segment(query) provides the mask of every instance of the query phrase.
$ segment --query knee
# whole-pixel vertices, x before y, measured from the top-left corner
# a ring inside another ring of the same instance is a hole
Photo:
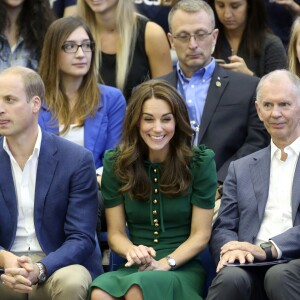
[[[136,285],[132,285],[128,290],[125,295],[125,299],[132,299],[143,300],[143,296],[141,288],[138,285],[134,284]]]
[[[91,300],[111,300],[115,298],[112,297],[108,294],[102,290],[98,288],[93,288],[91,294]]]
[[[242,268],[234,267],[225,267],[219,272],[213,281],[209,289],[207,299],[211,300],[214,299],[248,299],[251,292],[251,278],[247,274]]]
[[[224,267],[217,276],[224,286],[228,286],[243,287],[249,285],[251,285],[250,278],[245,272],[242,268],[234,267]]]
[[[264,281],[264,286],[267,293],[268,294],[273,291],[276,290],[278,291],[289,287],[289,282],[291,277],[293,277],[288,267],[288,264],[281,264],[283,265],[274,266],[269,269],[266,273]]]
[[[51,286],[52,294],[59,295],[64,295],[65,299],[74,299],[72,298],[75,294],[77,298],[82,299],[86,299],[88,289],[90,284],[92,280],[90,275],[88,271],[83,267],[79,265],[73,265],[61,269],[57,271],[52,275],[51,282]]]

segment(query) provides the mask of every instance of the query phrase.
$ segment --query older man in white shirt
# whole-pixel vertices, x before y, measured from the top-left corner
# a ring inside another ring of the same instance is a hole
[[[298,299],[300,291],[300,215],[299,207],[300,201],[300,165],[299,161],[300,145],[300,79],[289,71],[283,70],[278,70],[270,73],[262,78],[257,88],[257,97],[256,106],[258,114],[265,127],[271,136],[271,145],[266,148],[231,163],[228,174],[224,184],[220,211],[214,226],[210,246],[217,264],[217,275],[209,290],[207,300],[218,299],[269,299],[273,300],[292,299]]]

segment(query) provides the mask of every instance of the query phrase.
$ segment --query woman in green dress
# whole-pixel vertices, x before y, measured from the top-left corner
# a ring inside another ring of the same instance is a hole
[[[120,299],[162,299],[167,300],[200,299],[205,280],[205,274],[198,255],[206,246],[210,237],[217,179],[213,152],[204,146],[192,147],[193,132],[190,126],[188,114],[184,101],[175,89],[165,82],[158,80],[150,80],[137,87],[130,100],[125,119],[121,145],[114,150],[107,151],[104,158],[104,168],[102,180],[102,192],[106,209],[109,245],[113,251],[125,258],[125,263],[116,271],[105,273],[94,280],[90,288],[91,300]],[[129,230],[129,237],[127,233],[127,226]]]

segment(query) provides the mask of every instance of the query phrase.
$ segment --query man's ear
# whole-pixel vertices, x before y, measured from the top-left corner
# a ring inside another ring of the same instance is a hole
[[[167,37],[172,48],[172,49],[176,49],[174,47],[174,39],[171,33],[169,31],[167,34]]]
[[[214,52],[217,41],[217,39],[219,31],[218,29],[214,29],[213,34],[212,32],[214,43],[213,41],[211,53],[212,55]]]
[[[38,113],[41,107],[42,102],[39,96],[34,96],[34,98],[33,96],[31,100],[33,111],[34,113]]]

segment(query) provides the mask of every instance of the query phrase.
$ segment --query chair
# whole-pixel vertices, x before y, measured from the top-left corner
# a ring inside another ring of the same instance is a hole
[[[216,268],[215,263],[213,257],[210,252],[208,245],[199,255],[202,265],[204,268],[206,272],[206,280],[203,293],[204,297],[206,297],[208,292],[208,290],[212,282],[212,281],[216,275]]]

